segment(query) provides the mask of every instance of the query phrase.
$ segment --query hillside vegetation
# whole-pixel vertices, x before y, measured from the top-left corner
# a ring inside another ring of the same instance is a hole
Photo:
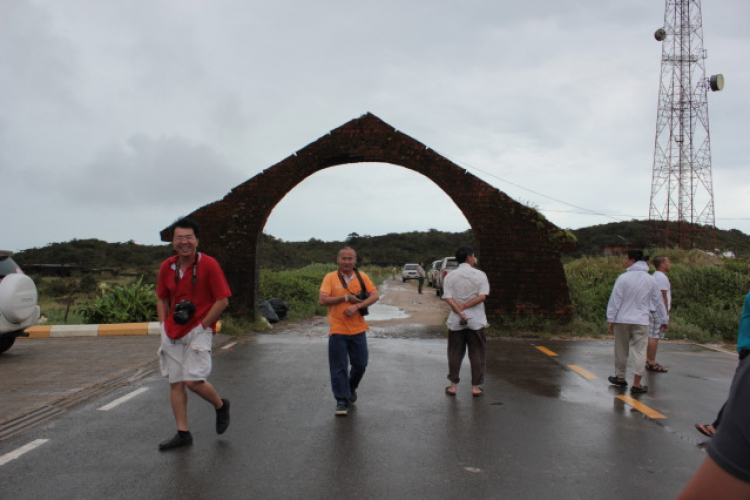
[[[298,269],[310,264],[334,262],[338,250],[345,245],[352,245],[357,251],[360,263],[384,266],[399,265],[409,262],[423,262],[427,263],[454,254],[456,248],[462,245],[475,245],[471,230],[457,233],[443,232],[432,229],[424,232],[394,233],[375,237],[353,233],[344,241],[325,242],[314,238],[303,242],[287,242],[265,234],[261,238],[259,248],[260,268],[265,269]],[[140,245],[132,242],[122,243],[109,243],[95,239],[86,239],[52,244],[39,248],[33,248],[16,253],[13,257],[21,266],[39,264],[79,265],[90,269],[111,268],[155,276],[159,263],[173,254],[171,244],[155,245]]]
[[[351,233],[345,241],[327,242],[313,238],[307,241],[288,242],[263,233],[260,242],[259,253],[260,267],[264,269],[298,269],[310,264],[333,262],[337,251],[345,244],[353,246],[357,251],[361,263],[384,266],[399,265],[409,262],[430,262],[453,254],[459,245],[472,245],[480,255],[482,250],[475,241],[471,230],[453,233],[431,229],[427,231],[417,231],[373,236]],[[34,264],[56,264],[79,265],[89,268],[110,268],[135,271],[144,274],[154,273],[160,262],[173,253],[170,244],[156,245],[140,245],[133,242],[110,243],[95,239],[74,240],[67,242],[50,244],[43,247],[24,250],[14,255],[14,259],[23,266]],[[628,245],[651,250],[660,246],[653,238],[647,221],[632,220],[585,227],[572,231],[578,240],[577,249],[563,256],[565,261],[584,256],[601,256],[605,247]],[[736,229],[715,231],[718,250],[734,252],[739,258],[750,258],[750,236]]]
[[[572,231],[578,239],[578,246],[576,250],[570,253],[568,257],[594,256],[601,255],[603,248],[623,245],[650,249],[663,247],[663,240],[654,234],[648,221],[631,220],[598,225],[582,228]],[[731,251],[739,257],[750,257],[750,236],[736,229],[716,231],[716,248],[702,248],[707,250]],[[670,230],[673,235],[677,234],[677,226],[673,223]]]

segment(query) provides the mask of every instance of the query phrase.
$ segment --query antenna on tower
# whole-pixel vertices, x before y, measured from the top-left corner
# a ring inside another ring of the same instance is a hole
[[[701,0],[666,0],[664,25],[653,33],[656,40],[663,43],[649,218],[658,242],[666,247],[675,246],[683,248],[716,248],[716,240],[707,95],[708,90],[719,91],[724,87],[724,76],[719,74],[706,78],[704,62],[707,56],[703,43]]]

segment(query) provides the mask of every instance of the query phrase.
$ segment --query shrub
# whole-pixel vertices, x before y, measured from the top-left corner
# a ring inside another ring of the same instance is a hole
[[[262,300],[277,297],[287,302],[290,306],[289,316],[292,321],[316,315],[326,315],[326,308],[318,304],[318,296],[321,282],[325,274],[336,269],[334,264],[313,264],[296,271],[280,271],[262,270],[260,274],[259,293],[258,299]]]
[[[118,285],[102,284],[101,289],[101,296],[96,299],[85,302],[76,311],[82,315],[88,324],[97,324],[142,322],[155,321],[157,317],[156,304],[157,300],[153,285],[143,283],[142,277],[130,285]]]
[[[735,341],[739,319],[742,310],[744,296],[748,289],[750,281],[746,275],[721,266],[710,266],[691,268],[675,265],[669,275],[672,286],[673,296],[672,317],[681,323],[695,326],[705,331],[709,337],[723,338],[728,341]]]
[[[297,320],[316,316],[324,316],[328,313],[326,307],[319,305],[318,301],[320,286],[325,275],[337,269],[336,264],[312,264],[298,270],[284,271],[261,270],[260,277],[258,301],[275,297],[287,302],[290,306],[289,316],[290,320]],[[374,266],[364,266],[360,268],[369,276],[375,285],[391,274],[388,269]]]
[[[566,265],[565,270],[572,301],[576,315],[581,320],[598,323],[606,318],[606,308],[614,283],[619,275],[624,271],[621,265],[621,259],[617,257],[599,258],[584,257]]]
[[[670,328],[666,335],[670,339],[687,339],[701,343],[722,343],[723,341],[721,335],[713,335],[708,331],[702,328],[692,324],[686,324],[675,318],[672,318],[670,322]]]

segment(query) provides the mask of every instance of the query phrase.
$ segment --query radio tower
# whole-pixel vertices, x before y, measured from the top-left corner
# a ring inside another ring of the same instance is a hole
[[[675,246],[683,248],[708,247],[712,251],[715,247],[715,224],[708,109],[707,98],[708,90],[721,91],[725,80],[720,73],[707,79],[704,62],[707,56],[703,44],[701,0],[666,0],[664,23],[654,34],[657,41],[663,42],[661,71],[649,219],[658,242],[666,247]]]

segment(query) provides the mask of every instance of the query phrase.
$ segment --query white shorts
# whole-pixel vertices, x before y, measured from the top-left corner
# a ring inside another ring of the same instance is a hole
[[[205,329],[199,324],[185,336],[179,339],[172,339],[167,336],[163,326],[161,330],[161,343],[158,353],[162,376],[169,379],[170,383],[205,380],[211,372],[212,363],[211,352],[213,333],[210,329]]]
[[[661,332],[661,324],[657,315],[655,311],[650,312],[649,334],[649,338],[661,339],[665,339],[665,332]]]

